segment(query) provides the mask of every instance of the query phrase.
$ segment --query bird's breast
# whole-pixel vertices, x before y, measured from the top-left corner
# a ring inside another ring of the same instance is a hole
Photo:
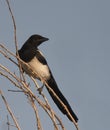
[[[46,80],[48,80],[50,77],[50,73],[48,65],[45,65],[40,62],[39,61],[35,56],[29,63],[28,61],[28,64],[33,71],[33,72],[29,70],[31,69],[26,69],[25,66],[22,66],[25,72],[30,75],[34,77],[35,78]]]

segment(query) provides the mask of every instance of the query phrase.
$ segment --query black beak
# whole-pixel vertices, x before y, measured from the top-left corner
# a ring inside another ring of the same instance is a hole
[[[42,37],[42,38],[38,40],[40,42],[42,42],[40,43],[50,40],[48,38]]]

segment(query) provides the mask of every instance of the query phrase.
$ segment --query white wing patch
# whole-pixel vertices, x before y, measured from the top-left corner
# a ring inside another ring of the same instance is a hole
[[[46,80],[50,78],[50,74],[48,66],[46,65],[41,64],[37,58],[35,57],[29,62],[28,63],[28,64],[31,68],[34,72],[35,70],[36,75],[37,73],[36,78],[40,79],[39,78],[41,79],[42,77],[45,81]],[[29,71],[30,75],[31,75],[31,74]],[[27,71],[27,73],[28,73],[28,72]],[[34,77],[35,77],[35,76],[34,75]]]

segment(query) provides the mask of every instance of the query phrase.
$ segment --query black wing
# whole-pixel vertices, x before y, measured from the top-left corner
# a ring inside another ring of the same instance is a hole
[[[42,54],[38,49],[36,52],[36,57],[43,65],[47,65],[47,61],[46,60]]]

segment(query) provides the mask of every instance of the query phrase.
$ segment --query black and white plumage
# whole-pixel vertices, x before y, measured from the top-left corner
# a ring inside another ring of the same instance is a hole
[[[51,72],[46,60],[43,55],[38,48],[39,45],[44,42],[48,40],[49,40],[49,39],[36,34],[34,35],[33,35],[26,41],[22,47],[18,52],[20,57],[24,62],[28,63],[28,64],[37,75],[33,75],[33,73],[27,71],[27,70],[23,65],[22,67],[25,72],[29,75],[33,76],[35,78],[40,79],[42,78],[54,92],[59,98],[67,108],[70,113],[74,119],[76,123],[78,120],[78,118],[77,117],[70,106],[68,102],[59,89],[55,80]],[[49,87],[46,87],[49,93],[55,103],[64,115],[65,113],[69,119],[70,120],[72,121],[71,117],[69,116],[67,112],[59,101],[54,95],[48,88]],[[44,85],[46,86],[46,84]]]

